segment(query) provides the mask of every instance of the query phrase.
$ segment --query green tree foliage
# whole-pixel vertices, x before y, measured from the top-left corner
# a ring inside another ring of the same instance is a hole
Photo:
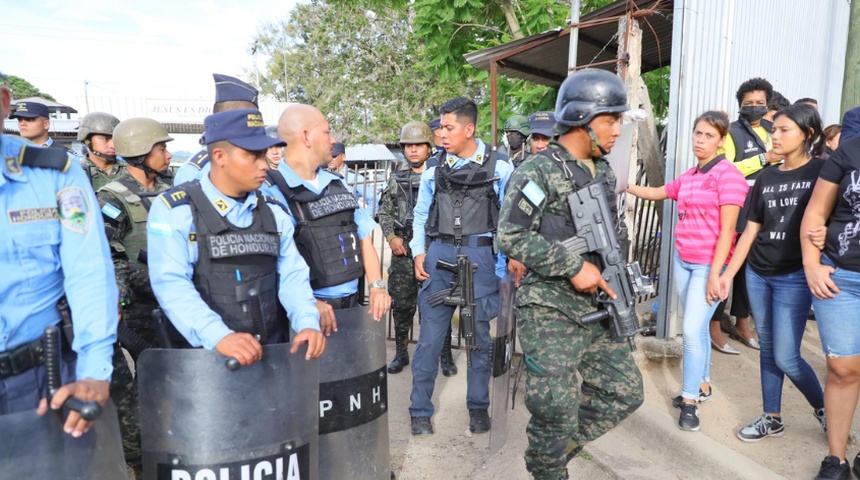
[[[412,120],[428,121],[437,115],[438,107],[449,98],[463,94],[478,95],[481,87],[470,87],[469,82],[438,82],[438,71],[422,60],[427,54],[427,48],[412,28],[411,13],[407,8],[395,6],[371,12],[357,5],[320,1],[297,5],[286,22],[274,22],[264,26],[255,40],[255,46],[270,56],[265,75],[261,80],[262,92],[287,101],[313,104],[325,113],[336,135],[346,142],[397,142],[402,125]]]
[[[37,96],[48,100],[55,101],[55,98],[45,92],[41,92],[38,88],[23,78],[12,75],[9,75],[6,84],[9,88],[12,94],[13,98],[17,99]]]

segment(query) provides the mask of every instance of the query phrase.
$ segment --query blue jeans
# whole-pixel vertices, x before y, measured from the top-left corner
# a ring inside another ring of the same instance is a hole
[[[770,276],[761,276],[748,266],[746,270],[746,281],[750,304],[761,348],[760,353],[760,367],[763,407],[765,413],[780,413],[782,389],[785,375],[789,378],[805,397],[808,403],[815,409],[824,407],[823,391],[820,383],[812,367],[801,357],[800,347],[812,300],[812,296],[802,269],[786,275]]]
[[[823,351],[829,357],[846,357],[860,354],[860,321],[857,314],[860,309],[860,273],[838,267],[822,252],[821,263],[836,268],[830,277],[840,291],[834,298],[828,299],[813,298],[813,303],[815,310]]]
[[[673,274],[684,313],[682,322],[683,342],[683,383],[682,396],[686,399],[698,399],[699,385],[704,382],[710,382],[710,371],[709,367],[711,354],[709,327],[709,321],[719,303],[718,301],[709,306],[706,299],[706,289],[710,265],[688,263],[682,260],[676,250],[674,257],[674,269]]]

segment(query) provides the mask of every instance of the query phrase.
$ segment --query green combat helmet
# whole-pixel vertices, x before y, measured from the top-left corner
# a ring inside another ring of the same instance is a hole
[[[103,159],[109,163],[116,163],[116,155],[109,155],[93,150],[91,143],[91,136],[97,134],[104,135],[109,137],[113,135],[113,131],[120,122],[118,118],[110,114],[102,112],[93,112],[86,115],[81,119],[76,136],[77,141],[84,143],[87,149],[97,156]]]
[[[160,123],[153,119],[149,118],[132,118],[119,123],[114,130],[113,135],[114,146],[117,155],[121,156],[127,160],[137,157],[144,157],[149,154],[152,149],[157,143],[164,142],[168,142],[174,140]]]
[[[404,126],[401,133],[399,142],[401,145],[406,144],[417,144],[426,143],[428,146],[433,147],[435,143],[433,133],[428,125],[419,121],[411,121]]]
[[[529,121],[528,118],[522,115],[514,115],[505,122],[504,129],[505,132],[512,131],[516,131],[520,133],[525,137],[528,137],[530,133]]]

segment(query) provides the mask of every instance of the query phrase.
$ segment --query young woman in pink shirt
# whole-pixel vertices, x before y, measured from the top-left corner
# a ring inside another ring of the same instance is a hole
[[[673,275],[683,310],[683,393],[672,401],[680,410],[679,429],[697,431],[700,424],[696,403],[709,401],[711,397],[709,321],[721,298],[719,279],[720,273],[730,257],[735,237],[736,220],[749,188],[741,172],[722,155],[717,155],[717,150],[724,142],[729,124],[726,114],[709,110],[696,119],[692,136],[693,151],[698,163],[675,180],[661,187],[628,186],[627,192],[643,199],[659,201],[669,198],[677,202],[678,218],[675,228],[675,249]]]

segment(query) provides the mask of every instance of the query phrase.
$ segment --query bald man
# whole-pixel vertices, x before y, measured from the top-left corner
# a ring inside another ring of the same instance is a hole
[[[369,236],[377,225],[365,210],[361,208],[340,177],[325,169],[331,160],[332,147],[336,140],[331,134],[329,125],[324,115],[314,107],[302,104],[293,104],[284,111],[278,124],[278,134],[287,144],[284,158],[277,170],[270,171],[269,178],[263,188],[267,194],[281,198],[288,207],[296,227],[295,238],[298,249],[310,268],[310,280],[320,313],[320,326],[325,335],[337,330],[336,310],[359,307],[358,279],[364,274],[370,288],[370,314],[379,321],[388,313],[392,298],[387,294],[378,255]]]

